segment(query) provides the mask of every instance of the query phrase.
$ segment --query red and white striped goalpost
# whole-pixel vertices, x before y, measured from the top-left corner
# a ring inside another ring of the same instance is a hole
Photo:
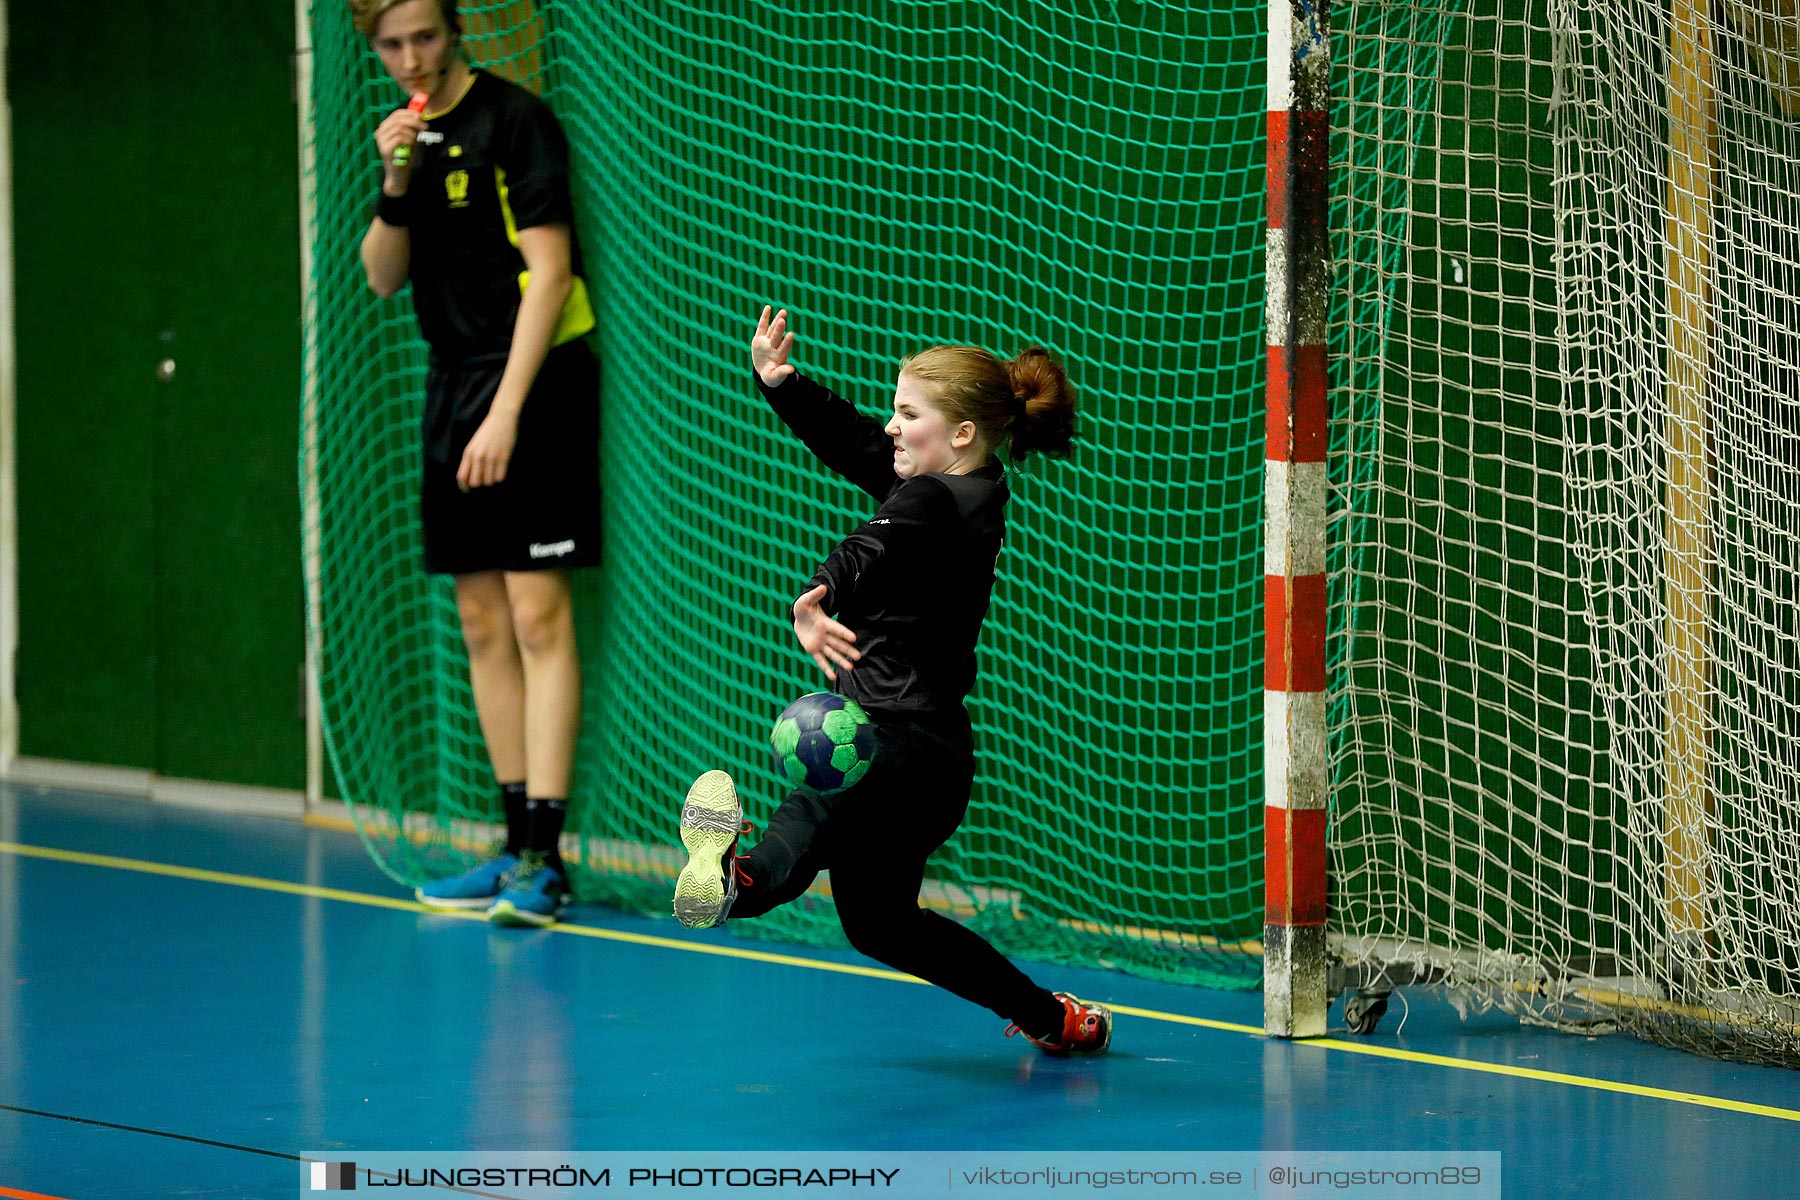
[[[1330,287],[1327,187],[1330,71],[1327,0],[1271,0],[1268,44],[1267,227],[1267,436],[1265,486],[1265,784],[1266,910],[1264,940],[1265,1031],[1276,1037],[1307,1037],[1324,1035],[1328,1008],[1326,930],[1326,470],[1327,436],[1326,334]]]

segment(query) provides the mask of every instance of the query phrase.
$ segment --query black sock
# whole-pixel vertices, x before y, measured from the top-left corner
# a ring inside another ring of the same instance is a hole
[[[526,846],[528,826],[527,814],[526,783],[522,782],[500,784],[506,824],[506,836],[505,853],[517,856]]]
[[[542,853],[551,867],[567,878],[567,873],[558,851],[558,842],[566,819],[567,801],[561,798],[532,798],[525,801],[527,832],[525,842],[525,849]]]
[[[1037,1012],[1033,1013],[1029,1020],[1018,1020],[1018,1024],[1025,1033],[1041,1041],[1060,1042],[1063,1033],[1065,1008],[1061,1000],[1052,993],[1045,992]]]

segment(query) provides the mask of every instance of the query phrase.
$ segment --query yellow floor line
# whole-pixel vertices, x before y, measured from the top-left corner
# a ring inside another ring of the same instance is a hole
[[[1320,1037],[1292,1044],[1307,1049],[1330,1050],[1637,1096],[1800,1123],[1800,1110],[1706,1095]],[[456,919],[486,923],[486,913],[433,911],[414,901],[235,874],[69,850],[0,842],[0,854],[107,868]],[[546,932],[915,984],[924,982],[900,972],[686,940],[679,940],[560,922]],[[1116,1014],[1256,1037],[1265,1036],[1260,1027],[1122,1005],[1109,1005]]]
[[[0,853],[219,884],[487,924],[486,912],[433,910],[415,901],[221,872],[83,852],[0,842]],[[815,960],[802,957],[646,935],[576,924],[560,923],[548,927],[547,932],[783,965],[918,984],[924,981],[896,971]]]
[[[1800,1111],[1738,1100],[1501,1064],[1456,1058],[1369,1044],[1323,1038],[1300,1041],[1296,1045],[1348,1052],[1376,1057],[1448,1067],[1657,1099],[1792,1121],[1800,1122]]]

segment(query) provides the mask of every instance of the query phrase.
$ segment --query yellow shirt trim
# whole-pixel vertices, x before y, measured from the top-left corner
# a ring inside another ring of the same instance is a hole
[[[427,121],[440,118],[455,109],[468,94],[478,76],[477,72],[471,67],[470,77],[460,93],[445,107],[436,111],[427,111],[421,115]]]
[[[569,295],[563,304],[551,346],[559,346],[594,330],[597,322],[584,280],[578,275],[574,275]],[[520,245],[516,223],[508,198],[509,194],[504,170],[496,165],[494,169],[498,197],[508,241],[516,250]],[[530,272],[527,268],[519,273],[518,280],[522,298],[529,283]]]

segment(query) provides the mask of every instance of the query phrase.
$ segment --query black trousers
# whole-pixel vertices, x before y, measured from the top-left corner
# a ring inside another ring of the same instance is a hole
[[[974,772],[972,745],[965,729],[945,731],[887,720],[877,724],[877,752],[868,774],[854,787],[830,798],[796,790],[777,808],[759,845],[737,859],[750,881],[740,886],[729,915],[734,919],[758,916],[802,896],[821,870],[830,870],[833,896],[844,932],[858,951],[987,1008],[1038,1037],[1061,1032],[1063,1007],[1053,994],[1035,984],[980,936],[951,919],[919,908],[918,899],[928,856],[954,833],[967,810]]]

